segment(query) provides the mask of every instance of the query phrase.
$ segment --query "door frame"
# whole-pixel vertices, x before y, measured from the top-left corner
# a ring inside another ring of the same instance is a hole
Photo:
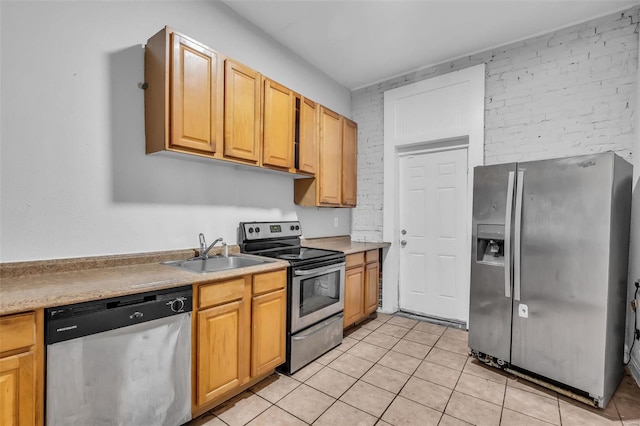
[[[383,269],[382,312],[390,313],[398,311],[399,307],[399,190],[399,154],[414,150],[441,149],[454,141],[459,145],[461,141],[467,141],[466,145],[468,152],[468,196],[467,243],[469,259],[471,255],[471,230],[473,197],[473,167],[484,164],[484,129],[485,63],[384,92],[384,166],[383,239],[392,243],[385,253]],[[398,101],[413,97],[419,98],[427,110],[437,110],[441,103],[447,102],[448,111],[456,117],[450,120],[432,120],[428,128],[417,126],[415,132],[407,132],[407,128],[400,128],[396,115]],[[470,267],[465,272],[470,283]],[[465,318],[468,323],[468,305]],[[469,297],[469,288],[467,288],[466,301]],[[427,94],[433,96],[419,96]]]

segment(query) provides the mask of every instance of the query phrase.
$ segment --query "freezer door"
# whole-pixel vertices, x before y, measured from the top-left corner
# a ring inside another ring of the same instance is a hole
[[[516,163],[476,167],[474,171],[473,216],[469,326],[469,348],[508,362],[510,358],[512,305],[511,298],[511,259],[509,247],[511,245],[510,228],[513,224],[513,196],[515,181]]]
[[[519,251],[514,247],[514,273],[520,277],[514,277],[512,363],[516,366],[595,395],[602,395],[605,340],[611,199],[613,155],[602,154],[556,160],[519,163],[518,174],[520,178],[516,192],[516,212],[521,209],[521,229],[514,229],[514,242],[520,241]],[[514,222],[517,228],[518,218]]]

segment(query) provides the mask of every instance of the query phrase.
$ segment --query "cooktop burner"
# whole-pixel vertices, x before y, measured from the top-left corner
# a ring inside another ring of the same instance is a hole
[[[332,255],[337,252],[327,250],[307,248],[303,247],[298,248],[293,248],[285,250],[281,250],[274,252],[277,258],[285,260],[309,260],[323,257]]]
[[[252,254],[280,259],[289,261],[292,263],[296,263],[305,261],[320,260],[338,255],[342,255],[342,253],[334,251],[301,247],[291,247],[287,249],[280,249],[257,251],[246,251]]]
[[[301,256],[296,254],[280,254],[282,255],[278,255],[277,257],[284,260],[296,260],[301,259]]]

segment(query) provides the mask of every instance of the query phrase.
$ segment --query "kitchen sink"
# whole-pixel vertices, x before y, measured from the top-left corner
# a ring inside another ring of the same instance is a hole
[[[178,261],[162,262],[163,264],[176,267],[196,273],[207,273],[252,266],[274,262],[270,260],[265,260],[239,255],[229,255],[228,257],[222,256],[213,256],[204,259],[200,258],[196,258]]]

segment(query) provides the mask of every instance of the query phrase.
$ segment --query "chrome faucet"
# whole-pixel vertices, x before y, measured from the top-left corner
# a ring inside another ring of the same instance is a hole
[[[223,241],[222,237],[216,239],[211,245],[207,246],[206,242],[205,237],[201,232],[199,235],[200,248],[200,252],[198,258],[203,259],[207,259],[209,251],[214,247],[217,243],[222,241],[222,245],[224,248],[224,256],[228,258],[228,248],[227,244]]]

